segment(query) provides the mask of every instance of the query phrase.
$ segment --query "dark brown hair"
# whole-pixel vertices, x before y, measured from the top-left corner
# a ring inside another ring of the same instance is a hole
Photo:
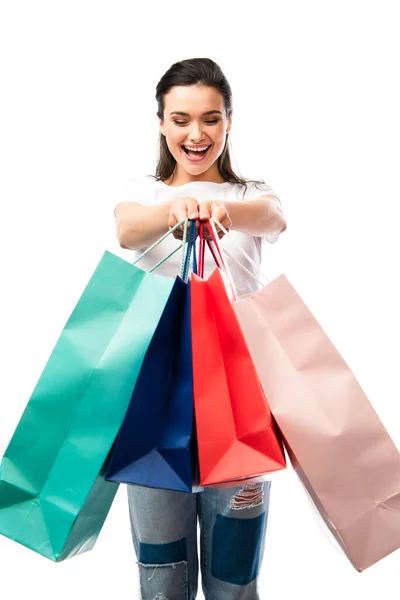
[[[232,104],[232,93],[229,83],[221,69],[215,62],[208,58],[193,58],[174,63],[162,77],[156,87],[157,115],[163,121],[165,105],[164,97],[172,87],[177,86],[202,85],[212,87],[218,90],[223,98],[227,119],[231,116],[233,111]],[[176,165],[176,161],[169,150],[165,137],[160,131],[157,163],[155,179],[165,181],[171,177]],[[233,171],[228,144],[228,134],[227,132],[224,148],[218,159],[218,166],[219,172],[225,182],[236,183],[247,187],[247,182],[253,182],[261,184],[266,184],[261,180],[251,180],[240,177]]]

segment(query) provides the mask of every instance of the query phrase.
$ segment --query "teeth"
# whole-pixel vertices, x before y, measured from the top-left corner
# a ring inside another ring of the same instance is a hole
[[[206,146],[202,148],[196,148],[184,147],[185,149],[197,152],[200,151],[206,150],[209,146]]]

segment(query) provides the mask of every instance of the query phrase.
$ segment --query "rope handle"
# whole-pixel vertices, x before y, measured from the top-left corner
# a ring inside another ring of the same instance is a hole
[[[267,285],[271,281],[254,261],[237,242],[235,242],[233,238],[230,234],[222,225],[218,220],[211,216],[211,221],[217,225],[220,228],[230,241],[241,253],[250,263],[254,269],[264,280],[265,278],[265,283],[261,283],[253,274],[236,259],[231,256],[224,247],[223,250],[231,259],[248,274],[252,274],[250,275],[263,286]]]
[[[200,222],[199,239],[200,250],[199,263],[199,276],[204,279],[204,272],[205,250],[205,246],[206,242],[212,254],[214,261],[219,268],[223,268],[223,259],[221,260],[217,255],[212,245],[210,240],[206,239],[204,235],[204,229],[205,225],[204,222]],[[207,227],[209,230],[208,223],[207,223]]]
[[[223,249],[226,255],[233,261],[255,281],[261,286],[259,287],[264,287],[265,283],[263,282],[258,278],[248,269],[243,265],[233,256],[224,248],[225,249]]]
[[[191,259],[192,257],[192,268],[193,272],[197,274],[197,267],[196,244],[196,238],[197,234],[195,221],[190,221],[190,228],[186,254],[184,264],[182,279],[186,282],[188,281],[190,270],[189,268]]]
[[[205,223],[210,235],[211,239],[206,241],[216,264],[224,273],[228,280],[233,296],[233,300],[237,300],[238,296],[237,290],[231,273],[229,268],[223,257],[218,241],[218,235],[214,225],[210,220]],[[200,247],[203,249],[200,276],[204,279],[204,250],[205,246],[204,229],[204,224],[200,226]],[[214,250],[213,243],[215,247]]]
[[[197,274],[198,272],[198,264],[196,246],[196,241],[197,233],[196,226],[195,222],[190,222],[193,223],[193,258],[192,269],[193,273]]]
[[[151,273],[155,270],[165,262],[179,250],[182,249],[182,253],[180,270],[180,274],[183,279],[184,266],[185,264],[185,247],[187,240],[188,218],[180,221],[174,226],[166,233],[157,240],[138,257],[136,259],[131,265],[135,265],[145,256],[155,248],[178,228],[184,224],[183,237],[182,243],[165,257],[162,259],[147,272]]]
[[[213,221],[209,221],[209,227],[211,227],[211,233],[213,241],[218,250],[219,254],[220,254],[223,265],[223,269],[229,281],[233,294],[235,301],[238,297],[238,295],[235,283],[227,262],[223,261],[221,249],[219,242],[219,238]]]

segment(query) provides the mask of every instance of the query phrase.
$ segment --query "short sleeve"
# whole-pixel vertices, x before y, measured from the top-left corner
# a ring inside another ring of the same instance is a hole
[[[115,216],[115,210],[118,205],[124,202],[137,202],[149,207],[151,203],[153,189],[151,183],[147,177],[132,177],[122,182],[114,197],[113,208],[114,214]]]
[[[245,200],[254,200],[266,194],[273,196],[275,198],[271,198],[275,203],[276,207],[281,213],[283,216],[283,206],[281,201],[279,197],[272,187],[265,183],[260,183],[252,182],[248,184],[247,190],[245,194]],[[279,238],[279,234],[276,236],[265,236],[259,239],[263,241],[267,241],[272,244],[277,242]]]

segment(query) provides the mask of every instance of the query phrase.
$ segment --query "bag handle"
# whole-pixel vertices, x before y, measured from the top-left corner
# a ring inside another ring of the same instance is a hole
[[[152,250],[156,247],[165,239],[175,231],[180,226],[184,225],[183,238],[182,243],[170,253],[162,259],[148,271],[150,273],[154,271],[179,250],[182,249],[182,253],[180,270],[180,274],[183,280],[185,261],[185,254],[186,249],[185,247],[187,240],[188,218],[186,218],[178,223],[174,226],[166,233],[155,242],[140,255],[132,264],[135,265],[145,256]]]
[[[211,239],[206,241],[216,264],[225,274],[229,282],[234,300],[238,299],[238,294],[232,275],[228,266],[223,257],[218,241],[218,235],[212,221],[208,219],[205,223],[210,235]],[[201,223],[200,228],[200,248],[202,248],[202,256],[200,276],[204,279],[204,251],[205,247],[204,228],[204,223]],[[212,244],[216,247],[214,248]]]
[[[196,242],[196,238],[197,234],[195,221],[191,221],[190,224],[189,236],[187,245],[187,249],[184,264],[183,272],[181,276],[184,281],[187,282],[189,277],[190,268],[190,261],[192,257],[192,268],[193,272],[197,274],[197,267]]]
[[[235,258],[223,247],[223,251],[243,270],[250,276],[254,279],[263,287],[271,281],[254,261],[237,242],[236,243],[231,235],[218,220],[211,216],[211,222],[215,229],[215,224],[220,228],[230,241],[241,253],[250,263],[254,269],[265,281],[265,282],[260,281],[258,278]]]
[[[205,247],[206,241],[211,253],[218,268],[223,268],[222,262],[217,255],[212,245],[210,240],[206,239],[204,233],[204,229],[205,225],[209,229],[207,221],[207,225],[203,221],[200,222],[199,237],[199,246],[200,250],[199,255],[199,276],[204,279],[204,271],[205,251]]]

